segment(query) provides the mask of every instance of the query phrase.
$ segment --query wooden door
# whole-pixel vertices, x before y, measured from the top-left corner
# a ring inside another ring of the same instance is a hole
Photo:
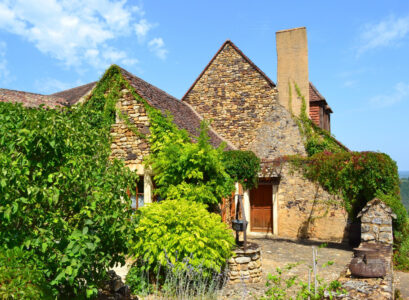
[[[256,189],[252,189],[250,193],[250,204],[251,208],[250,215],[250,230],[256,232],[273,232],[273,228],[272,205],[273,195],[272,184],[260,184]]]

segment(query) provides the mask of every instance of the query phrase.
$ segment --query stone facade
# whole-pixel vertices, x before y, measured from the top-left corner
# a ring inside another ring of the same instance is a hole
[[[129,127],[126,121],[125,122],[118,114],[116,117],[116,123],[111,126],[111,135],[113,139],[111,146],[111,158],[115,158],[124,160],[127,166],[138,165],[142,165],[143,159],[145,156],[149,154],[149,146],[148,141],[134,133]],[[126,117],[132,125],[134,127],[141,133],[148,136],[149,134],[149,118],[143,104],[136,100],[129,90],[123,89],[121,92],[121,96],[116,105],[117,109]]]
[[[229,40],[223,46],[182,100],[190,104],[205,120],[212,120],[212,128],[224,138],[241,150],[251,150],[260,157],[272,159],[284,155],[305,154],[304,145],[296,124],[288,111],[278,103],[277,90],[272,82],[236,47]]]
[[[229,283],[233,284],[245,282],[246,283],[255,283],[260,282],[262,278],[261,257],[261,248],[253,243],[248,245],[248,250],[247,248],[245,252],[241,247],[234,250],[235,256],[229,259],[228,263],[229,273],[228,271]]]
[[[396,218],[396,215],[392,213],[391,207],[386,206],[379,198],[375,198],[366,205],[358,215],[361,219],[361,241],[368,243],[379,243],[389,245],[393,244],[392,218]]]
[[[318,184],[305,179],[299,171],[293,169],[287,162],[281,169],[281,178],[278,189],[278,235],[282,237],[299,238],[306,238],[339,242],[344,241],[347,237],[346,230],[348,216],[342,205],[342,199],[327,192]]]
[[[304,139],[301,135],[298,126],[289,110],[279,103],[277,91],[274,84],[231,42],[227,41],[204,70],[182,100],[191,105],[204,119],[212,120],[212,128],[237,148],[241,150],[252,150],[262,161],[273,162],[287,155],[307,155],[304,144]],[[274,168],[273,174],[260,174],[260,177],[270,178],[275,177],[280,178],[277,194],[276,201],[272,199],[273,204],[273,233],[279,236],[294,238],[309,238],[322,240],[341,241],[346,239],[347,214],[341,205],[341,199],[329,194],[316,184],[307,180],[299,173],[291,169],[289,165],[283,164],[283,168],[278,171]],[[244,204],[247,216],[251,213],[249,192],[244,192]],[[309,83],[307,78],[307,95]],[[300,101],[294,97],[293,101]]]

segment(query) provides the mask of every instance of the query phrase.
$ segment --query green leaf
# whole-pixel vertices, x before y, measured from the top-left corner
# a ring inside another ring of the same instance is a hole
[[[71,275],[73,271],[72,267],[70,266],[68,266],[65,271],[65,272],[67,275]]]

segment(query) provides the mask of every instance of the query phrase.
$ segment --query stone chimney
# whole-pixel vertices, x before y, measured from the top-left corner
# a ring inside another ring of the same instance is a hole
[[[305,100],[307,117],[309,114],[309,86],[308,63],[308,50],[306,28],[304,27],[300,27],[276,32],[277,64],[277,86],[279,94],[279,99],[280,103],[295,115],[300,116],[302,104],[302,100],[298,95],[295,89],[295,83],[299,88]]]

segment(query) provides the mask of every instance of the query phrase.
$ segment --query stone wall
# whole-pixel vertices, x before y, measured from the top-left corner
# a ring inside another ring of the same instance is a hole
[[[242,247],[237,248],[234,250],[235,256],[229,259],[228,264],[229,271],[228,275],[229,279],[229,283],[233,284],[245,282],[246,283],[255,283],[260,282],[262,278],[261,257],[261,248],[257,245],[253,243],[249,243],[248,247],[245,252]]]
[[[185,96],[183,100],[191,105],[204,119],[212,120],[212,128],[224,138],[242,150],[253,150],[260,158],[273,158],[284,155],[297,154],[304,154],[303,143],[296,124],[292,119],[290,114],[285,108],[278,104],[277,93],[273,83],[246,58],[231,42],[226,42],[222,48],[192,88]]]
[[[389,245],[393,244],[392,218],[396,218],[396,215],[392,213],[391,208],[386,205],[379,199],[375,198],[366,205],[358,215],[361,219],[361,238],[362,242],[373,243],[379,243]]]
[[[147,141],[134,133],[123,119],[117,114],[116,119],[116,123],[111,126],[111,135],[113,139],[111,146],[111,158],[115,158],[124,160],[127,166],[136,165],[141,165],[145,156],[149,154],[149,145]],[[142,134],[149,135],[149,119],[143,104],[139,103],[127,89],[121,91],[121,96],[116,105],[116,107],[123,115],[127,117],[130,123]]]
[[[303,174],[293,168],[290,164],[286,163],[281,170],[281,178],[278,190],[278,235],[282,237],[299,238],[307,238],[321,240],[340,242],[347,238],[346,230],[347,224],[347,213],[342,206],[342,199],[327,192],[318,184],[310,181],[304,178]]]
[[[368,203],[357,216],[361,218],[361,243],[359,247],[354,249],[356,254],[360,251],[364,253],[370,251],[368,257],[360,257],[357,255],[346,268],[338,280],[346,291],[342,296],[336,297],[336,299],[370,299],[389,300],[394,299],[393,249],[392,218],[396,218],[391,209],[379,199],[375,198]],[[379,260],[383,261],[384,268],[384,276],[376,278],[362,278],[373,276],[374,272],[379,271]],[[354,275],[357,271],[359,276]]]

